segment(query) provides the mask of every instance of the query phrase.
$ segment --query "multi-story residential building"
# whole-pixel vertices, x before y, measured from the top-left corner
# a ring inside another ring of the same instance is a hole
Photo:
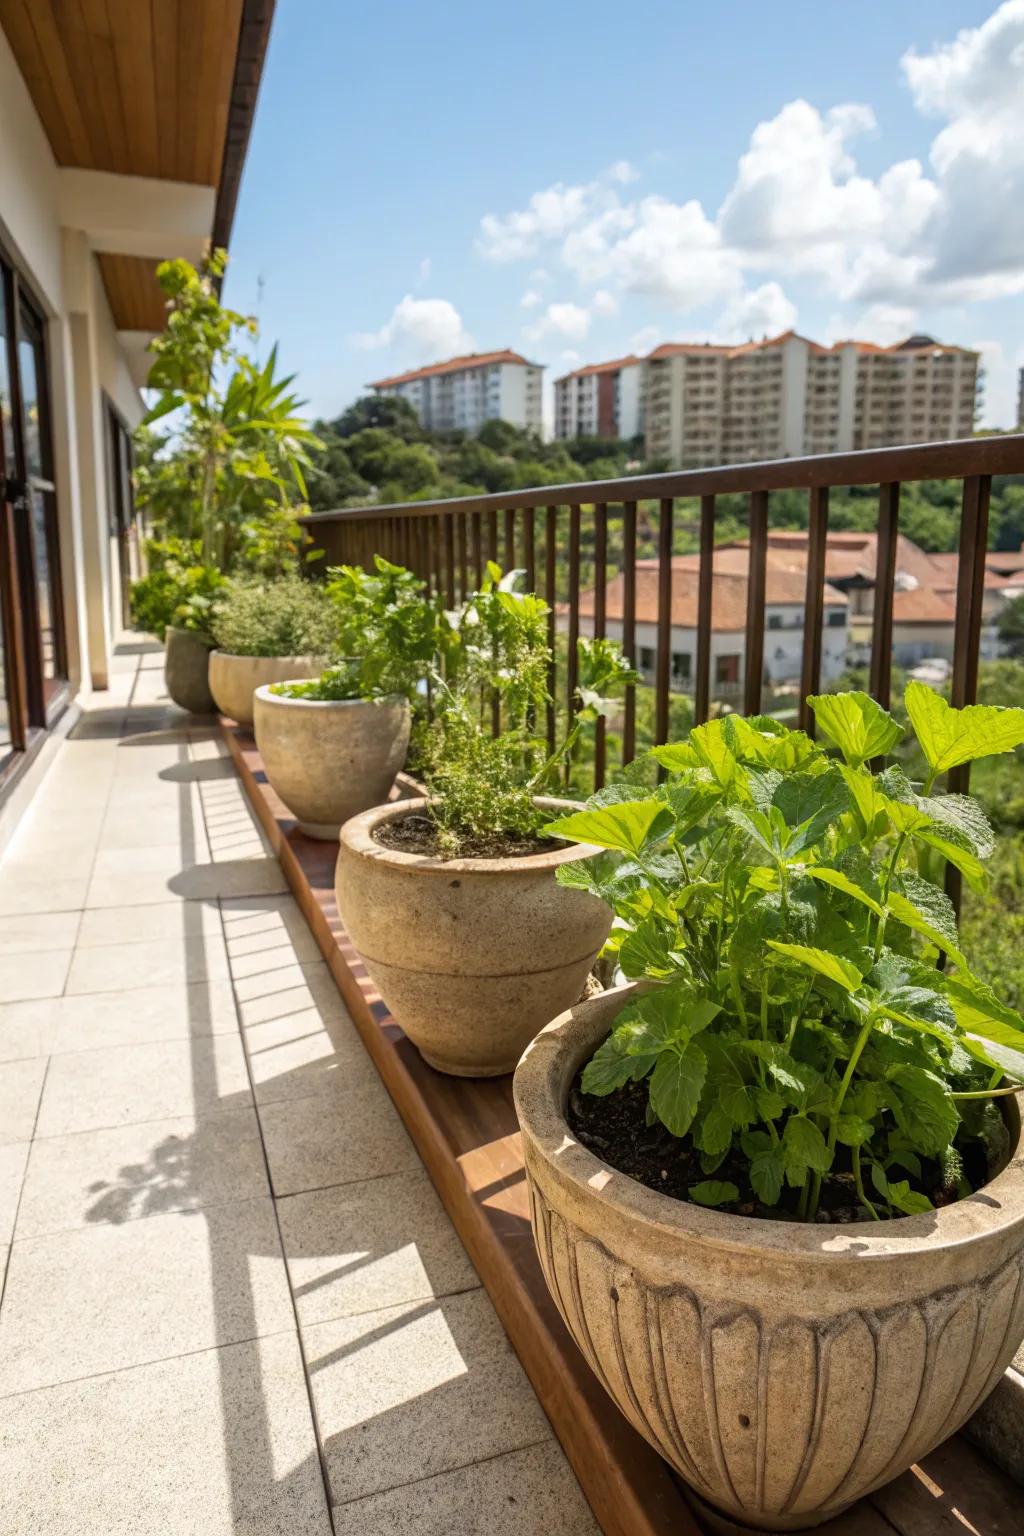
[[[890,348],[849,340],[826,348],[791,331],[774,338],[730,348],[709,344],[667,344],[655,349],[645,360],[643,402],[646,456],[682,468],[843,451],[970,436],[974,426],[979,380],[979,354],[916,335]]]
[[[554,436],[560,439],[573,439],[583,436],[628,439],[638,436],[643,431],[643,390],[644,360],[632,355],[609,362],[584,366],[555,381]]]
[[[487,420],[499,420],[538,432],[542,431],[542,388],[543,368],[509,349],[487,353],[466,355],[373,382],[369,387],[379,394],[405,399],[413,406],[425,428],[436,430],[459,430],[476,434]]]

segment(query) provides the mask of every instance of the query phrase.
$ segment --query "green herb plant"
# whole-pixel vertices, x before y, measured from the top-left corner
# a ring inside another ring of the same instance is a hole
[[[443,616],[438,642],[439,664],[432,678],[433,717],[425,735],[423,776],[432,797],[430,811],[442,850],[450,855],[480,851],[507,841],[529,841],[539,838],[547,815],[533,800],[557,788],[582,729],[609,710],[611,693],[636,677],[617,645],[603,638],[578,641],[576,705],[562,740],[552,754],[536,729],[549,704],[548,681],[551,656],[548,635],[549,606],[533,594],[516,591],[521,572],[503,573],[491,562],[480,588],[455,611]]]
[[[334,630],[332,650],[344,659],[314,680],[277,685],[274,691],[288,697],[327,701],[381,698],[398,694],[416,702],[435,661],[440,615],[439,605],[427,595],[425,583],[408,570],[375,555],[373,572],[351,566],[334,567],[327,573],[326,598],[332,611]]]
[[[231,655],[272,657],[281,656],[329,656],[337,654],[337,629],[334,608],[322,583],[304,578],[293,572],[273,581],[233,579],[227,584],[212,617],[212,634],[218,648]]]
[[[145,549],[148,574],[132,585],[130,597],[132,620],[137,629],[154,635],[162,640],[168,627],[181,628],[208,635],[217,605],[224,595],[226,580],[219,570],[202,563],[199,541],[171,537],[163,541],[147,540]]]
[[[666,1126],[695,1173],[687,1197],[699,1203],[812,1221],[842,1208],[865,1220],[923,1212],[984,1182],[1008,1144],[998,1101],[1024,1080],[1024,1020],[973,975],[961,947],[953,906],[938,881],[949,863],[972,885],[981,885],[994,839],[985,815],[970,797],[936,789],[947,771],[1024,743],[1024,709],[975,706],[957,710],[923,684],[908,684],[905,709],[928,767],[923,783],[911,783],[898,765],[873,771],[904,735],[901,724],[863,692],[812,697],[818,731],[840,755],[767,717],[714,719],[653,754],[670,776],[657,790],[614,787],[547,827],[549,834],[600,845],[607,854],[561,867],[559,881],[591,890],[612,904],[618,920],[610,942],[622,972],[643,984],[583,1073],[583,1091],[601,1096],[646,1079],[649,1122]]]

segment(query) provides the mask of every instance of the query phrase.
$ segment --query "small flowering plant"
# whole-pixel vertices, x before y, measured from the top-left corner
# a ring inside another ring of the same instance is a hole
[[[582,1094],[635,1098],[646,1083],[646,1128],[668,1137],[684,1168],[687,1199],[737,1212],[802,1220],[879,1219],[923,1212],[979,1187],[1006,1151],[1007,1134],[997,1101],[1024,1080],[1024,1020],[973,975],[961,947],[954,910],[938,880],[947,862],[978,886],[995,840],[985,815],[970,797],[936,791],[947,770],[1024,744],[1024,709],[953,708],[923,684],[910,683],[904,701],[928,772],[915,784],[897,764],[874,770],[904,737],[902,726],[864,692],[812,697],[818,731],[833,750],[767,717],[716,719],[692,730],[687,741],[654,749],[669,778],[655,790],[615,786],[546,828],[550,834],[609,850],[594,860],[562,866],[559,881],[588,888],[611,904],[618,920],[609,943],[625,976],[643,983],[581,1075]]]

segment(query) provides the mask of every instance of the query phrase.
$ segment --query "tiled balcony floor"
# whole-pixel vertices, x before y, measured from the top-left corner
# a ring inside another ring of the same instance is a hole
[[[162,657],[152,646],[125,644],[111,684],[60,751],[0,867],[0,1246],[7,1264],[0,1314],[0,1535],[132,1536],[413,1536],[593,1536],[598,1530],[548,1424],[252,817],[215,728],[184,716],[163,698]]]

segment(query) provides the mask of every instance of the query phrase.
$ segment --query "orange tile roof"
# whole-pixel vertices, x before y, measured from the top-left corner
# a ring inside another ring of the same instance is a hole
[[[631,354],[624,357],[610,361],[582,366],[555,380],[556,384],[572,379],[591,375],[617,371],[624,367],[641,363],[642,359],[635,355]]]
[[[893,598],[893,623],[944,623],[953,624],[955,620],[955,606],[952,600],[938,590],[920,587],[908,590],[896,591]]]
[[[712,629],[719,632],[743,631],[746,623],[747,573],[716,568],[713,582]],[[697,623],[699,556],[672,558],[671,625],[677,628],[695,628]],[[637,560],[635,614],[637,623],[656,623],[658,616],[658,560]],[[805,597],[804,577],[799,573],[785,568],[770,567],[766,579],[766,605],[803,604]],[[606,615],[608,619],[622,621],[624,610],[625,577],[620,573],[608,582],[606,588]],[[845,595],[826,584],[825,599],[827,605],[844,608],[848,601]],[[593,616],[595,593],[591,590],[580,594],[580,616]]]
[[[793,330],[789,330],[775,337],[749,341],[741,344],[697,343],[663,343],[647,354],[647,361],[656,361],[679,355],[701,355],[720,356],[726,359],[778,346],[790,339],[804,340],[813,354],[829,355],[852,345],[858,352],[890,356],[911,354],[918,351],[925,351],[978,356],[969,349],[928,340],[919,342],[912,338],[887,346],[866,341],[851,339],[834,342],[828,347],[802,336]]]
[[[523,356],[509,349],[479,354],[469,354],[386,378],[371,383],[367,386],[374,389],[380,389],[419,379],[497,363],[510,363],[533,367],[541,366],[530,362]]]

